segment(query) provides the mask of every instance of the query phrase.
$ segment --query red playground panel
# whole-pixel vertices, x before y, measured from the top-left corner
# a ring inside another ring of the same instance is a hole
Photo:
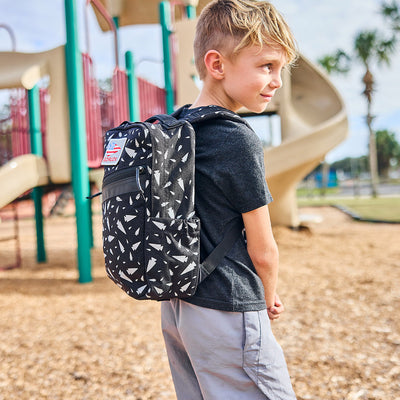
[[[93,62],[89,55],[84,53],[82,57],[84,88],[88,164],[89,168],[99,168],[103,155],[103,138],[106,131],[129,119],[128,84],[126,72],[116,67],[112,78],[112,91],[108,92],[100,89],[94,74]],[[11,158],[30,153],[29,116],[28,112],[27,91],[22,89],[15,89],[10,96],[10,115],[9,119],[11,128],[9,133],[11,145],[10,154]],[[165,90],[141,78],[137,78],[140,109],[140,118],[142,122],[154,114],[166,113]],[[46,155],[46,126],[47,108],[50,98],[46,87],[39,90],[41,117],[41,126],[44,158]],[[0,143],[0,148],[4,145]]]

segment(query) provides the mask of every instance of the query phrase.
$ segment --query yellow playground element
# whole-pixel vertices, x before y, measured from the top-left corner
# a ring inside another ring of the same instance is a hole
[[[1,167],[0,168],[0,182],[5,190],[1,190],[0,201],[0,208],[1,208],[8,204],[25,192],[35,187],[45,185],[49,183],[47,166],[45,160],[41,157],[32,154],[22,155],[23,156],[16,157]]]
[[[0,195],[0,208],[6,205],[30,189],[50,183],[71,183],[70,136],[65,61],[65,46],[61,46],[51,50],[38,53],[0,52],[0,89],[18,88],[31,89],[45,76],[49,76],[49,89],[50,100],[48,107],[46,146],[46,153],[47,161],[40,157],[32,155],[25,155],[17,157],[0,167],[0,182],[6,189]],[[101,187],[102,171],[92,170],[89,174],[91,181],[96,182],[97,186]]]
[[[48,175],[53,183],[65,183],[71,181],[69,125],[67,91],[65,64],[65,47],[61,46],[45,52],[37,53],[0,52],[0,89],[19,88],[32,89],[43,77],[48,76],[50,79],[49,92],[51,100],[48,106],[48,111],[47,130],[49,133],[46,138]],[[4,195],[0,195],[0,204],[2,204],[1,197]],[[18,194],[21,195],[26,189]]]

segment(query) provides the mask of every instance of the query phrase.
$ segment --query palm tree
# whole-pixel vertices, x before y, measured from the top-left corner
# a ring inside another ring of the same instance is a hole
[[[371,178],[372,196],[376,197],[378,193],[377,188],[379,181],[377,160],[376,137],[372,127],[373,117],[371,110],[372,102],[372,95],[374,91],[374,78],[370,68],[371,64],[375,61],[379,64],[386,63],[388,66],[390,62],[390,55],[394,52],[395,44],[395,38],[393,37],[388,40],[382,39],[376,30],[374,31],[368,31],[360,32],[355,39],[354,46],[355,57],[364,65],[366,71],[363,77],[364,89],[363,94],[367,101],[367,111],[366,120],[369,132],[369,157]]]
[[[389,64],[391,55],[395,49],[396,40],[394,36],[386,41],[377,30],[359,32],[354,39],[353,52],[349,55],[342,50],[338,50],[332,55],[325,56],[318,60],[321,66],[325,68],[328,73],[336,72],[339,73],[346,73],[350,68],[350,61],[358,61],[362,63],[365,68],[365,73],[362,79],[364,86],[363,94],[367,101],[367,108],[366,121],[369,133],[369,155],[371,182],[371,193],[374,198],[378,195],[377,187],[379,182],[378,175],[376,144],[375,134],[372,127],[372,123],[374,118],[372,114],[372,101],[374,90],[374,78],[371,69],[371,65],[375,63],[381,64],[384,63]]]
[[[381,9],[381,14],[387,19],[388,19],[391,24],[392,31],[396,34],[400,34],[400,8],[396,1],[393,0],[392,2],[383,3]]]
[[[334,54],[330,55],[326,55],[318,60],[319,64],[330,74],[335,72],[336,73],[341,73],[346,74],[350,69],[350,63],[351,59],[343,50],[339,49]]]

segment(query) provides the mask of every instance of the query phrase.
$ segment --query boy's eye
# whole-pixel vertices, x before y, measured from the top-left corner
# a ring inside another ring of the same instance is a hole
[[[272,64],[270,63],[266,64],[265,64],[261,67],[269,71],[273,70],[272,69]]]

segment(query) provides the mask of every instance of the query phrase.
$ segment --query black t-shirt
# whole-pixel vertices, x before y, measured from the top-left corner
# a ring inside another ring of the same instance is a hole
[[[219,118],[192,124],[196,132],[195,181],[195,199],[196,213],[201,221],[201,260],[205,259],[223,238],[226,224],[243,213],[251,211],[267,204],[272,201],[265,178],[263,150],[261,141],[245,120],[240,118],[240,122]],[[185,300],[196,305],[219,310],[240,312],[260,310],[266,308],[263,285],[248,254],[245,239],[242,235],[227,253],[222,262],[199,286],[195,295]],[[178,117],[183,118],[193,112],[215,113],[232,113],[239,118],[236,114],[221,107],[211,106],[189,109],[186,105]]]

